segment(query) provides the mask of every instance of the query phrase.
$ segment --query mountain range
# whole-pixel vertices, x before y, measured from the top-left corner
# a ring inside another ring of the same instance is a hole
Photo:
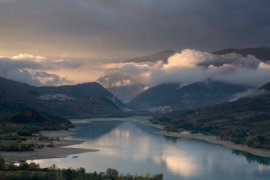
[[[114,82],[115,80],[120,81],[121,77],[117,76],[117,77],[109,75],[110,76],[106,76],[99,78],[99,82],[103,85],[113,94],[118,98],[124,102],[127,103],[144,91],[144,86],[139,84],[126,85],[120,86],[110,86],[110,82]],[[257,48],[245,48],[239,49],[231,48],[220,50],[213,52],[213,54],[222,55],[224,55],[234,53],[239,54],[243,56],[252,55],[259,59],[260,60],[266,62],[270,60],[270,48],[268,47],[259,47]],[[164,62],[162,63],[167,63],[169,57],[176,53],[178,51],[172,50],[163,50],[150,55],[144,56],[136,57],[123,61],[125,63],[131,63],[129,62],[135,63],[156,62],[160,60]]]
[[[22,83],[10,80],[0,77],[0,112],[6,112],[1,114],[15,113],[25,111],[34,110],[42,113],[60,116],[61,117],[73,117],[77,118],[82,117],[109,116],[122,115],[127,108],[121,101],[116,98],[109,92],[99,84],[94,82],[75,85],[62,86],[56,87],[37,87]]]
[[[222,82],[208,80],[206,81],[193,83],[185,86],[181,86],[181,84],[175,83],[171,83],[161,84],[153,87],[143,92],[133,99],[127,104],[132,107],[138,109],[148,109],[166,106],[170,107],[172,110],[189,109],[212,105],[228,101],[233,98],[235,94],[245,91],[251,87],[247,87],[249,86],[231,84]]]
[[[257,89],[257,91],[262,91],[265,93],[255,94],[236,100],[236,101],[224,103],[213,106],[187,111],[177,111],[166,114],[161,117],[153,121],[166,125],[167,130],[172,131],[188,130],[194,133],[198,132],[206,134],[211,134],[216,135],[225,140],[229,140],[233,142],[247,145],[251,147],[270,149],[270,83],[269,83]]]
[[[254,48],[230,48],[218,50],[213,52],[213,54],[222,55],[224,55],[234,53],[239,54],[243,56],[252,55],[259,59],[263,61],[269,61],[270,59],[270,47],[258,47]],[[172,50],[163,50],[150,55],[136,57],[126,60],[122,61],[127,63],[130,62],[140,63],[143,62],[155,62],[159,60],[161,60],[165,63],[167,62],[168,58],[177,52],[178,51]]]
[[[270,60],[270,48],[268,47],[260,47],[256,48],[241,48],[239,49],[231,48],[220,50],[213,52],[213,54],[217,54],[222,55],[234,53],[239,54],[243,56],[252,55],[261,60],[265,62]]]

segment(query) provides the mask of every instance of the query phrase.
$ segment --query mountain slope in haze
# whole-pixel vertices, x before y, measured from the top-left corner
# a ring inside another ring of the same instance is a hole
[[[167,62],[167,59],[171,56],[177,52],[173,50],[163,50],[165,51],[160,51],[156,53],[150,55],[138,57],[135,57],[124,61],[122,61],[126,63],[131,62],[139,63],[144,62],[155,62],[159,60],[164,61],[162,62]]]
[[[170,101],[174,100],[174,97],[178,95],[178,91],[180,86],[180,84],[176,83],[168,83],[164,84],[161,84],[148,89],[143,92],[137,96],[128,103],[129,105],[135,108],[141,109],[151,107],[158,106],[162,106],[172,104],[172,102]]]
[[[166,129],[170,131],[177,131],[188,130],[195,133],[197,132],[216,135],[225,140],[229,140],[235,143],[248,145],[249,147],[270,149],[270,83],[268,83],[257,90],[263,90],[266,92],[260,95],[237,99],[237,101],[225,103],[205,108],[187,111],[177,111],[166,114],[161,117],[154,120],[154,122],[166,125]]]
[[[232,84],[208,80],[208,81],[194,83],[180,88],[180,84],[174,83],[161,84],[151,88],[143,92],[136,97],[128,103],[132,107],[139,109],[150,108],[162,106],[169,106],[175,110],[185,109],[189,109],[212,105],[220,103],[225,102],[231,99],[234,94],[242,92],[248,89],[250,87],[240,85],[236,85]]]
[[[124,112],[120,109],[126,106],[122,103],[104,88],[97,83],[88,83],[76,85],[53,87],[36,87],[21,83],[5,79],[0,77],[0,107],[2,112],[11,112],[15,113],[24,111],[35,110],[42,113],[50,114],[59,116],[64,117],[82,117],[101,116],[120,115]]]
[[[135,97],[144,90],[144,86],[140,84],[136,84],[136,83],[130,85],[114,86],[115,82],[121,81],[124,77],[122,75],[114,74],[110,74],[99,78],[98,81],[100,83],[110,91],[111,93],[122,101],[126,103],[128,102]],[[153,62],[153,63],[161,60],[165,63],[166,63],[169,57],[176,53],[176,51],[170,50],[163,50],[165,51],[160,51],[156,53],[150,55],[144,56],[136,57],[123,61],[125,63],[136,63]],[[127,77],[128,80],[131,77]]]
[[[115,73],[117,74],[109,74],[99,78],[99,82],[105,87],[113,94],[120,99],[125,102],[127,102],[131,100],[141,93],[144,89],[144,87],[140,89],[141,85],[135,83],[138,83],[131,78],[133,77],[124,77],[123,74],[119,73],[120,74]],[[221,50],[214,52],[213,53],[213,54],[220,55],[224,55],[228,54],[235,53],[242,55],[242,56],[253,55],[260,60],[266,63],[270,64],[270,48],[268,47],[260,47],[256,48],[250,48],[236,49],[230,48]],[[163,63],[168,63],[168,58],[176,53],[177,53],[177,51],[171,50],[164,50],[166,51],[161,51],[151,55],[132,58],[124,61],[122,62],[126,63],[130,63],[130,62],[134,63],[153,62],[157,62],[157,61],[162,59]],[[122,81],[125,80],[131,80],[131,85],[114,86],[111,84],[114,84]],[[203,65],[205,63],[203,63],[199,65]],[[210,65],[206,63],[205,65]],[[130,93],[125,93],[127,92],[132,92]]]
[[[215,54],[223,55],[232,53],[241,54],[242,56],[253,55],[257,58],[265,62],[268,61],[270,61],[270,48],[268,47],[259,47],[257,48],[248,48],[238,49],[230,48],[213,52]]]
[[[141,85],[125,85],[127,86],[111,87],[110,87],[106,89],[110,92],[115,96],[121,100],[122,102],[127,103],[133,98],[137,96],[139,94],[144,90],[144,87]]]
[[[260,87],[259,89],[263,90],[270,91],[270,82]]]

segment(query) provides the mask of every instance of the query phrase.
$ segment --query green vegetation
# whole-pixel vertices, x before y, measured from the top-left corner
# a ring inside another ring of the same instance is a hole
[[[43,114],[48,114],[56,116],[77,118],[84,117],[125,116],[126,114],[118,107],[126,107],[126,106],[100,85],[97,83],[88,83],[75,85],[54,87],[37,87],[17,82],[0,77],[0,122],[2,117],[6,117],[13,113],[17,113],[34,110]]]
[[[244,144],[254,148],[261,148],[270,149],[270,93],[259,96],[240,99],[234,102],[221,104],[211,107],[196,110],[172,112],[153,119],[152,122],[161,124],[165,125],[165,130],[170,131],[178,132],[183,130],[187,130],[193,133],[199,133],[210,134],[215,135],[219,137],[223,140],[228,140],[238,144]]]
[[[15,115],[15,116],[2,122],[0,128],[0,151],[9,151],[13,152],[28,151],[33,151],[35,148],[52,147],[54,146],[49,138],[42,136],[38,135],[39,131],[44,130],[52,130],[67,129],[74,126],[70,122],[64,119],[51,117],[43,116],[38,113],[34,111],[27,111]]]
[[[33,128],[39,130],[65,130],[69,128],[73,127],[73,124],[69,121],[63,118],[56,117],[52,116],[48,116],[42,115],[41,114],[37,112],[32,110],[33,111],[27,111],[19,113],[12,117],[11,121],[17,124],[30,125],[30,128],[32,127]],[[33,129],[28,130],[28,133],[27,131],[23,129],[20,133],[28,135],[27,134],[31,136]]]
[[[29,143],[28,141],[34,133],[38,132],[38,128],[36,126],[28,125],[23,125],[11,123],[7,123],[9,124],[2,124],[0,127],[0,151],[33,151],[34,149],[34,145],[33,143]]]
[[[27,163],[23,162],[16,166],[13,164],[6,164],[4,159],[0,158],[0,179],[7,180],[48,180],[46,179],[55,180],[75,180],[73,179],[80,180],[162,180],[164,175],[160,174],[151,176],[150,175],[144,176],[121,175],[119,175],[118,171],[110,168],[104,174],[103,172],[99,173],[95,172],[91,173],[86,172],[84,168],[74,169],[58,169],[54,164],[49,168],[40,168],[38,164],[33,163]]]
[[[35,145],[31,143],[20,143],[14,142],[8,143],[4,142],[6,143],[1,143],[0,146],[0,151],[10,151],[14,152],[15,150],[16,152],[23,151],[34,151],[34,149]]]

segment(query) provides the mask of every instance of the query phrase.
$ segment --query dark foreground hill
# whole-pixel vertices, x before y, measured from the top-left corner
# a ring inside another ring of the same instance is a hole
[[[158,107],[164,106],[168,106],[175,110],[188,109],[196,108],[206,106],[212,105],[225,102],[231,99],[234,94],[247,90],[249,88],[246,86],[238,85],[208,80],[210,81],[199,82],[191,84],[186,86],[180,87],[180,84],[174,83],[161,84],[151,88],[143,92],[136,97],[128,103],[132,107],[139,109]]]
[[[87,83],[83,84],[66,86],[54,87],[36,87],[26,84],[13,81],[0,77],[0,106],[1,116],[5,116],[5,114],[12,113],[16,113],[24,111],[34,110],[42,113],[64,117],[83,117],[106,116],[111,116],[122,115],[123,113],[122,109],[126,106],[122,103],[104,88],[97,83]]]
[[[184,129],[193,132],[201,132],[207,134],[213,134],[218,136],[222,139],[241,144],[245,144],[252,147],[270,149],[270,83],[268,83],[257,90],[260,91],[260,95],[255,95],[237,100],[237,101],[222,104],[206,108],[188,111],[178,111],[166,114],[161,117],[156,119],[155,122],[161,123],[167,125],[166,129],[170,131],[180,131]]]

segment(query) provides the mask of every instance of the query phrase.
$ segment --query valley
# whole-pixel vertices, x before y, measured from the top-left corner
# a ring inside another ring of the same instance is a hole
[[[202,169],[203,160],[197,157],[198,154],[207,153],[202,149],[207,148],[211,153],[206,154],[217,161],[215,151],[221,151],[231,160],[239,156],[245,160],[236,160],[244,167],[256,171],[253,166],[263,166],[266,170],[257,172],[262,179],[268,174],[270,151],[270,113],[270,82],[259,87],[246,84],[239,84],[216,80],[211,78],[197,82],[186,84],[176,83],[163,83],[145,89],[140,83],[125,87],[104,87],[97,82],[93,82],[74,85],[54,86],[44,86],[38,87],[0,77],[0,155],[5,160],[4,171],[10,171],[10,166],[14,163],[22,163],[18,167],[12,166],[11,176],[18,176],[14,170],[24,172],[21,166],[35,166],[36,176],[46,177],[48,172],[60,177],[72,166],[72,168],[82,168],[87,171],[105,172],[107,168],[113,167],[125,174],[139,174],[138,178],[145,179],[144,175],[150,172],[155,173],[148,179],[169,179],[176,179],[186,177],[193,179],[200,174],[195,164],[199,163]],[[158,56],[165,58],[175,52],[166,51],[149,56],[138,58],[138,62],[132,59],[123,63],[144,63],[144,59],[151,62]],[[205,175],[205,178],[224,178],[221,174],[210,173]],[[48,169],[54,162],[60,167],[57,171]],[[230,168],[221,168],[217,170],[224,170],[232,172],[236,176],[240,176]],[[82,157],[99,164],[95,166],[81,159]],[[114,164],[117,160],[131,165],[124,167],[120,164]],[[79,166],[73,164],[78,157],[83,164]],[[144,170],[137,167],[146,164],[151,168]],[[223,51],[217,52],[217,54],[231,53],[237,50]],[[199,148],[196,152],[189,154],[188,149]],[[99,178],[105,178],[109,175],[100,173]],[[183,153],[188,155],[191,159],[185,160]],[[170,160],[178,157],[182,157],[175,162]],[[260,55],[261,62],[268,63]],[[11,175],[0,173],[5,178]],[[86,173],[81,176],[94,176]],[[108,84],[113,79],[107,78]],[[197,173],[190,174],[191,169]],[[78,173],[73,169],[74,176]],[[132,143],[137,141],[137,147]],[[159,147],[159,142],[165,147]],[[178,164],[184,160],[184,165]],[[201,64],[202,68],[208,64]],[[104,83],[103,78],[98,81]],[[140,151],[138,155],[134,150]],[[174,167],[173,163],[180,165]],[[150,138],[154,143],[149,143]],[[117,178],[124,178],[124,175]],[[124,102],[117,98],[121,98]]]

